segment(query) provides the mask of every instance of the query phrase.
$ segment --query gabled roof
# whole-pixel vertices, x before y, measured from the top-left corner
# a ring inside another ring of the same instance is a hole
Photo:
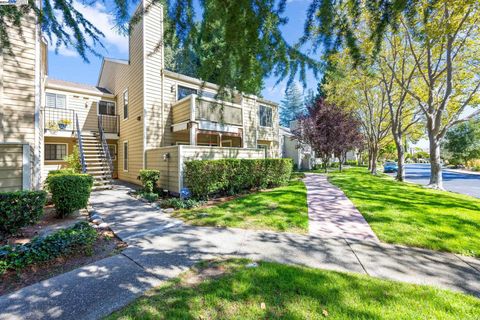
[[[98,85],[100,82],[101,77],[103,73],[105,62],[117,63],[118,64],[129,65],[129,60],[111,58],[105,57],[103,57],[101,66],[98,77],[97,82]]]
[[[92,85],[62,80],[57,79],[47,78],[46,87],[51,87],[49,88],[58,87],[63,87],[70,88],[83,91],[87,91],[98,94],[112,94],[108,89]]]

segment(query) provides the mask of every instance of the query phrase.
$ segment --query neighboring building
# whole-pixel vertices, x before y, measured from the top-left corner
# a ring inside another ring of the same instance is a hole
[[[129,40],[130,54],[128,61],[104,58],[97,85],[93,86],[46,78],[46,49],[33,20],[29,26],[35,30],[31,43],[21,44],[31,52],[26,56],[33,58],[26,81],[23,73],[14,72],[13,67],[5,66],[5,61],[10,62],[4,55],[0,78],[13,80],[25,87],[14,89],[8,96],[3,95],[0,101],[10,101],[14,96],[16,101],[28,102],[24,133],[10,134],[14,127],[18,129],[17,122],[9,121],[20,115],[15,110],[11,110],[12,118],[4,116],[0,142],[14,142],[15,150],[10,145],[0,144],[0,161],[7,162],[15,174],[0,168],[0,190],[27,189],[26,184],[17,184],[26,176],[30,175],[32,182],[30,187],[38,188],[48,171],[66,166],[64,157],[72,153],[75,145],[80,148],[86,171],[96,177],[96,186],[108,186],[112,177],[138,184],[139,171],[144,168],[161,169],[160,187],[178,193],[183,186],[183,162],[194,159],[249,158],[280,157],[279,113],[276,104],[251,95],[236,93],[230,101],[220,101],[215,98],[219,86],[166,70],[164,66],[163,47],[156,46],[162,41],[163,27],[162,6],[156,4],[150,8],[141,21],[133,27]],[[31,167],[25,166],[26,149],[32,150]],[[12,151],[18,151],[22,156],[10,161]],[[142,1],[137,10],[141,10],[151,1]],[[16,54],[20,57],[23,51],[19,50]]]
[[[310,145],[305,144],[301,144],[295,137],[290,128],[280,127],[280,135],[282,150],[282,158],[292,158],[295,167],[299,170],[310,170],[314,168],[315,162],[315,154]]]

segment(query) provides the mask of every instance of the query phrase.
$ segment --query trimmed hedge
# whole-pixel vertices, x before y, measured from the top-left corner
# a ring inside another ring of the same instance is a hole
[[[158,170],[150,170],[144,169],[139,171],[139,175],[138,179],[142,182],[145,192],[149,193],[153,193],[154,191],[157,187],[157,182],[160,178],[160,171]]]
[[[48,261],[56,258],[74,253],[81,252],[88,254],[92,254],[92,247],[97,238],[97,233],[94,228],[86,222],[78,222],[72,227],[58,231],[44,237],[37,237],[27,244],[15,245],[6,245],[0,247],[0,275],[9,270],[19,270],[24,268],[31,264]]]
[[[46,192],[42,191],[20,191],[16,192],[4,192],[0,193],[0,232],[4,234],[14,234],[21,228],[26,226],[35,224],[44,214],[44,208],[46,201]]]
[[[84,208],[87,206],[90,194],[93,184],[93,177],[87,174],[57,173],[49,174],[46,181],[48,188],[52,194],[52,201],[55,206],[58,217],[64,217],[72,213],[76,210]]]
[[[284,185],[289,181],[292,171],[293,165],[291,159],[224,159],[220,160],[197,160],[186,162],[184,173],[185,184],[190,190],[194,198],[204,199],[215,194],[235,194],[245,190],[269,188]]]

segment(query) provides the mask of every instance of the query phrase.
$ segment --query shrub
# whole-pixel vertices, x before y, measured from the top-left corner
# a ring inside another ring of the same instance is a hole
[[[20,191],[16,192],[4,192],[0,193],[0,232],[4,234],[14,234],[21,228],[36,223],[38,220],[44,213],[44,207],[46,200],[46,192],[42,191]]]
[[[9,269],[16,270],[22,269],[31,264],[48,261],[56,258],[74,253],[81,252],[88,254],[92,254],[92,247],[97,237],[96,230],[86,222],[78,222],[72,227],[58,231],[44,237],[37,237],[27,244],[15,245],[8,245],[0,247],[0,275]]]
[[[290,178],[293,166],[291,159],[223,159],[221,160],[198,160],[190,161],[185,163],[184,177],[186,186],[188,187],[195,198],[204,199],[215,194],[235,194],[246,190],[280,186],[286,184]]]
[[[199,206],[204,202],[193,199],[168,198],[170,199],[165,199],[160,202],[160,206],[163,208],[186,209],[189,209],[194,208]]]
[[[140,170],[138,179],[142,182],[145,192],[149,193],[153,193],[154,191],[157,187],[157,181],[159,180],[160,176],[160,171],[158,170]]]
[[[64,217],[72,213],[76,210],[84,208],[87,206],[92,186],[93,186],[93,180],[92,176],[85,174],[68,174],[57,174],[49,175],[47,179],[48,188],[52,194],[52,201],[55,205],[56,211],[59,217]]]
[[[71,154],[65,157],[64,159],[67,163],[67,168],[74,172],[75,173],[81,173],[82,171],[82,167],[81,163],[79,150],[77,145],[75,145]]]

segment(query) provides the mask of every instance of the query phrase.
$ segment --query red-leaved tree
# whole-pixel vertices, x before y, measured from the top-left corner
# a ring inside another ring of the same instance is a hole
[[[308,109],[307,115],[299,119],[299,124],[296,130],[294,130],[294,134],[300,143],[304,143],[310,145],[315,152],[317,157],[321,158],[325,171],[327,171],[328,163],[333,155],[339,159],[340,171],[342,170],[342,164],[346,153],[351,150],[362,147],[364,140],[361,130],[361,123],[356,119],[354,115],[337,105],[327,103],[322,99],[317,99]]]

